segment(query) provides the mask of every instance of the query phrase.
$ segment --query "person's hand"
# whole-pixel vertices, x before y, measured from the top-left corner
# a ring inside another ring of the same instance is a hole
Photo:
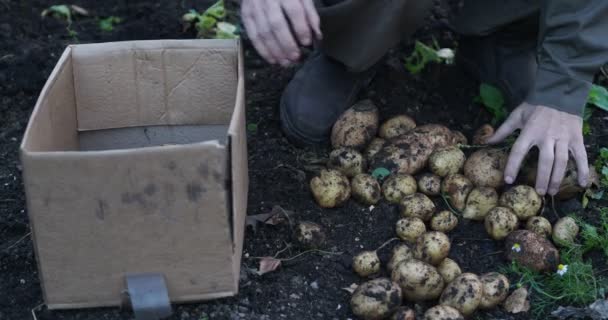
[[[248,35],[259,54],[267,61],[272,64],[278,64],[285,66],[300,59],[300,50],[299,45],[308,46],[312,44],[314,37],[321,40],[322,34],[320,28],[320,19],[312,0],[243,0],[241,6],[242,19]]]
[[[506,183],[511,184],[515,179],[522,163],[529,150],[534,146],[538,147],[540,153],[536,181],[536,191],[541,195],[549,194],[554,195],[559,191],[559,187],[565,175],[569,154],[573,155],[577,165],[578,175],[578,181],[581,186],[587,187],[589,172],[588,162],[582,134],[582,118],[568,113],[543,106],[536,106],[524,103],[513,111],[504,123],[487,142],[492,144],[500,142],[517,129],[521,129],[521,133],[511,150],[504,174]]]

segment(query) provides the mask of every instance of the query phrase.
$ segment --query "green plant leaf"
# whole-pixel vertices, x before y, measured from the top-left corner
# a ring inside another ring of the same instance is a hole
[[[247,130],[253,133],[257,132],[258,128],[258,125],[255,123],[249,123],[247,126]]]
[[[480,86],[479,91],[482,103],[486,108],[493,116],[493,123],[495,124],[505,119],[507,115],[507,111],[505,108],[505,100],[501,91],[497,88],[491,85],[483,82]]]
[[[66,5],[53,5],[46,9],[42,12],[42,16],[46,16],[51,15],[55,17],[56,18],[62,19],[70,23],[72,22],[72,18],[71,9]]]
[[[121,23],[122,19],[118,17],[114,16],[109,16],[111,17],[104,18],[99,20],[99,27],[102,31],[107,32],[112,32],[114,29],[115,25]]]
[[[593,84],[589,93],[588,102],[593,105],[605,111],[608,111],[608,91],[605,87],[597,85]]]
[[[234,25],[230,23],[224,22],[219,22],[217,23],[216,32],[216,39],[234,39],[239,37],[238,34],[238,28]]]
[[[437,54],[437,50],[430,47],[419,41],[416,41],[414,50],[410,56],[405,58],[405,66],[408,71],[413,74],[416,74],[423,70],[429,62],[440,62],[441,60]]]
[[[390,171],[388,169],[381,167],[377,168],[372,172],[372,175],[375,179],[380,180],[384,179],[385,178],[390,175]]]
[[[226,16],[226,12],[223,0],[220,0],[206,10],[203,14],[205,16],[211,16],[219,20],[220,19],[224,19]]]

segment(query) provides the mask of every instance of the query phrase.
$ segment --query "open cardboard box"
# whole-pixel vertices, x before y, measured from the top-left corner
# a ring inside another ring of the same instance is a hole
[[[127,274],[158,273],[164,275],[171,302],[189,302],[236,295],[238,287],[248,189],[243,63],[240,42],[232,40],[163,40],[74,45],[66,49],[43,89],[29,122],[21,148],[21,155],[28,209],[45,302],[50,309],[72,308],[121,305]]]

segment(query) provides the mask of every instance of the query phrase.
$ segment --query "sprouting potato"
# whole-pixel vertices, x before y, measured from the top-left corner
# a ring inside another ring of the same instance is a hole
[[[464,167],[465,176],[471,180],[475,186],[482,187],[491,187],[497,189],[504,185],[504,172],[507,161],[507,154],[503,150],[487,148],[488,149],[481,149],[473,153],[466,161]]]
[[[450,146],[435,150],[430,156],[428,160],[428,165],[430,170],[435,174],[440,177],[445,177],[451,174],[455,174],[460,172],[464,165],[465,159],[465,155],[460,148],[454,146]]]
[[[368,174],[357,174],[351,181],[351,191],[353,198],[363,204],[370,205],[376,204],[380,200],[382,192],[381,188],[378,182],[375,178]]]
[[[495,189],[488,187],[476,187],[470,192],[466,202],[465,208],[463,212],[463,217],[467,219],[476,220],[484,220],[488,212],[493,208],[497,206],[499,197]]]
[[[571,245],[578,234],[579,230],[579,227],[576,222],[572,217],[563,217],[556,222],[553,228],[552,238],[555,244],[562,246],[567,246]]]
[[[379,272],[381,264],[378,256],[376,251],[363,251],[356,255],[353,259],[353,269],[359,276],[363,277],[367,277],[378,272]]]
[[[454,144],[458,145],[458,144],[462,145],[466,145],[468,144],[468,140],[466,136],[460,131],[453,131],[453,136]]]
[[[513,210],[513,211],[521,221],[525,221],[531,217],[536,216],[541,208],[542,204],[542,200],[541,198],[532,187],[524,185],[518,185],[503,193],[499,201],[499,206],[507,207]]]
[[[448,232],[452,230],[457,227],[458,223],[458,218],[452,212],[447,210],[443,210],[432,217],[430,223],[430,228],[435,231]]]
[[[463,273],[457,277],[450,283],[447,285],[440,298],[440,304],[453,307],[465,316],[471,315],[480,305],[483,295],[483,285],[480,279],[477,275],[470,273]]]
[[[436,208],[432,200],[425,195],[420,193],[415,193],[404,197],[400,203],[401,211],[401,215],[404,217],[417,217],[424,221],[430,220]]]
[[[373,138],[366,148],[363,155],[364,155],[365,159],[369,161],[383,148],[386,143],[386,140],[376,137],[377,138]]]
[[[424,223],[420,218],[416,217],[406,217],[397,221],[396,226],[396,232],[399,238],[405,241],[411,242],[415,242],[417,238],[426,232],[426,227]]]
[[[393,248],[391,258],[387,264],[387,269],[390,273],[398,263],[408,260],[415,258],[413,256],[413,252],[408,245],[404,244],[399,244]]]
[[[414,256],[415,258],[435,266],[441,263],[448,255],[450,250],[451,244],[447,235],[441,232],[435,231],[431,231],[423,234],[416,239],[416,243],[414,247]]]
[[[347,177],[343,175],[340,171],[334,170],[324,170],[319,173],[319,175],[311,179],[310,186],[311,190],[316,201],[322,208],[332,208],[340,206],[346,202],[350,198],[351,192],[350,184]]]
[[[424,315],[424,320],[463,320],[465,319],[461,313],[456,309],[452,307],[444,305],[439,305],[431,308],[426,311]]]
[[[487,232],[493,239],[497,240],[501,240],[508,236],[512,232],[517,229],[519,221],[517,217],[510,208],[503,207],[494,207],[488,214],[485,219],[485,228]]]
[[[391,139],[402,135],[408,132],[416,127],[415,121],[410,117],[406,115],[399,115],[391,118],[385,121],[380,127],[379,132],[379,136],[385,139]]]
[[[334,150],[330,153],[328,165],[329,169],[335,169],[341,171],[345,175],[350,178],[362,173],[366,170],[366,162],[361,153],[354,149],[350,148],[339,148]]]
[[[312,249],[322,247],[325,241],[326,237],[325,233],[323,229],[320,225],[313,222],[306,221],[302,221],[297,224],[295,228],[294,236],[296,240],[302,247]]]
[[[526,229],[531,231],[541,236],[546,237],[550,236],[552,233],[552,228],[551,224],[546,218],[539,216],[535,216],[528,219],[528,220],[526,224]]]
[[[439,176],[429,173],[423,173],[418,179],[418,191],[426,195],[431,196],[435,196],[440,195],[441,191],[441,179]]]
[[[488,139],[493,136],[495,131],[493,127],[489,124],[485,124],[479,128],[474,134],[473,139],[472,141],[474,145],[483,145],[487,144]]]
[[[455,278],[459,276],[462,272],[458,264],[453,260],[449,258],[445,258],[437,267],[438,272],[440,273],[446,283],[451,283]]]
[[[403,261],[395,266],[392,272],[392,280],[397,283],[401,287],[404,297],[409,300],[416,301],[423,301],[436,299],[440,296],[445,284],[443,279],[435,267],[425,262],[414,259]]]
[[[479,308],[484,309],[491,309],[495,307],[504,301],[507,297],[509,293],[509,286],[510,288],[509,280],[503,275],[499,273],[495,272],[491,272],[482,275],[480,279],[483,285],[483,294]]]
[[[333,126],[331,134],[331,140],[333,148],[348,147],[359,149],[363,149],[376,134],[379,125],[378,110],[371,100],[364,100],[355,104],[341,115]]]
[[[402,306],[404,307],[399,307],[393,314],[390,319],[391,320],[415,320],[415,314],[414,310],[408,307]]]
[[[350,303],[353,314],[360,319],[367,320],[376,320],[385,319],[398,309],[402,302],[402,292],[400,286],[387,278],[378,278],[361,284],[353,293]]]
[[[417,187],[416,180],[412,176],[405,174],[393,174],[383,183],[382,188],[386,200],[392,203],[399,203],[405,196],[413,194],[417,191]]]
[[[460,174],[451,174],[444,179],[442,183],[442,192],[448,196],[448,200],[451,205],[457,210],[461,211],[465,208],[466,202],[467,197],[473,188],[474,187],[470,180],[464,176]]]

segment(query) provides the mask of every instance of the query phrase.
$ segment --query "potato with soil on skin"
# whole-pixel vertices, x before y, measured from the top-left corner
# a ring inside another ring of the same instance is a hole
[[[397,221],[396,226],[396,230],[397,236],[401,239],[405,241],[411,242],[415,242],[417,238],[426,232],[426,227],[424,221],[417,217],[406,217]]]
[[[504,185],[504,172],[508,157],[507,153],[499,149],[494,149],[488,148],[479,150],[470,155],[466,161],[464,167],[464,173],[467,178],[469,178],[474,185],[480,187],[489,187],[497,189]]]
[[[425,173],[420,175],[418,179],[418,191],[426,195],[431,196],[435,196],[440,195],[441,191],[441,179],[439,176],[429,173]]]
[[[460,131],[453,131],[453,140],[455,145],[468,145],[468,140],[466,136]]]
[[[414,120],[410,117],[406,115],[397,115],[385,121],[380,127],[378,134],[381,138],[387,139],[391,139],[405,134],[415,128],[416,124]]]
[[[483,145],[487,144],[488,139],[493,136],[495,132],[494,128],[490,125],[489,124],[485,124],[478,129],[477,129],[475,133],[474,134],[473,139],[472,141],[473,145]]]
[[[325,169],[320,172],[318,176],[311,178],[310,187],[314,197],[319,206],[326,208],[332,208],[340,206],[346,202],[350,198],[351,192],[350,184],[347,177],[337,170],[325,170]]]
[[[545,218],[540,216],[536,216],[529,218],[526,224],[526,229],[536,233],[544,237],[549,237],[552,233],[552,226],[550,222]]]
[[[448,196],[448,200],[452,207],[461,212],[465,207],[467,198],[469,194],[474,187],[470,180],[464,176],[460,174],[451,174],[445,178],[442,182],[442,193]]]
[[[388,263],[387,264],[387,269],[390,273],[399,262],[406,261],[414,258],[413,253],[413,252],[409,246],[405,244],[400,244],[396,246],[395,246],[392,251],[392,255]]]
[[[446,287],[441,296],[439,301],[441,305],[445,305],[453,307],[466,317],[472,314],[480,305],[483,295],[483,285],[480,279],[477,275],[470,273],[463,273],[457,277],[450,283]]]
[[[386,144],[386,140],[381,138],[375,137],[377,138],[373,138],[366,148],[363,154],[366,160],[370,161],[384,146]]]
[[[479,308],[482,309],[491,309],[497,306],[504,301],[507,297],[509,293],[509,289],[510,285],[509,280],[503,275],[497,272],[492,272],[481,275],[480,279],[483,285],[483,294]]]
[[[445,258],[437,267],[438,272],[441,274],[446,284],[451,282],[462,273],[462,272],[458,264],[453,260],[449,258]]]
[[[399,203],[405,196],[410,195],[416,193],[417,188],[416,180],[412,176],[405,174],[393,174],[383,183],[382,188],[383,193],[386,200],[392,203]]]
[[[488,187],[476,187],[469,193],[463,213],[463,218],[468,219],[475,220],[479,221],[484,220],[488,212],[493,208],[497,206],[499,198],[498,194],[495,189]]]
[[[578,178],[578,172],[575,160],[569,159],[566,169],[565,175],[560,185],[559,190],[555,196],[556,199],[561,200],[565,200],[572,199],[587,189],[579,185]],[[528,165],[524,167],[523,171],[525,175],[525,179],[527,184],[532,186],[536,184],[537,168],[537,162],[535,161],[532,165]],[[599,176],[593,165],[589,165],[589,170],[588,187],[600,185]]]
[[[458,223],[458,218],[452,212],[447,210],[443,210],[432,217],[430,223],[430,228],[435,231],[448,232],[452,230],[457,227]]]
[[[435,150],[430,156],[428,160],[428,165],[431,172],[440,177],[445,177],[451,174],[459,173],[462,169],[466,160],[465,155],[460,148],[453,146],[441,148]]]
[[[401,288],[405,298],[412,301],[423,301],[436,299],[440,296],[445,284],[442,277],[438,272],[436,268],[425,262],[414,259],[403,261],[395,266],[392,272],[392,280],[398,284]]]
[[[415,320],[415,314],[414,310],[408,307],[402,306],[404,307],[399,307],[393,314],[390,318],[390,320]]]
[[[363,251],[354,256],[352,264],[354,270],[359,276],[363,277],[367,277],[380,271],[381,263],[376,251]]]
[[[415,193],[404,197],[400,203],[400,212],[403,217],[417,217],[424,221],[430,220],[432,216],[436,209],[435,205],[432,200],[425,195],[420,193]]]
[[[322,247],[325,242],[326,237],[325,233],[323,229],[319,224],[312,222],[306,221],[302,221],[296,225],[294,233],[294,237],[299,245],[305,248],[310,249],[314,249]]]
[[[435,231],[427,232],[416,239],[416,243],[414,247],[414,257],[419,260],[429,263],[435,266],[439,264],[448,256],[451,245],[450,241],[447,235],[441,232]]]
[[[519,222],[517,217],[510,208],[502,207],[495,207],[489,212],[485,218],[484,222],[485,228],[487,232],[493,239],[497,240],[501,240],[508,236],[512,232],[517,229]]]
[[[331,143],[334,148],[347,147],[358,149],[363,149],[376,134],[378,130],[379,121],[378,114],[378,110],[371,100],[364,100],[355,104],[341,115],[333,126],[331,134]]]
[[[505,240],[505,251],[507,260],[512,261],[516,261],[520,266],[527,267],[533,270],[541,272],[546,271],[555,271],[559,262],[559,252],[549,240],[529,230],[518,230],[509,234]]]
[[[557,245],[566,247],[572,245],[579,231],[579,226],[573,218],[569,217],[563,217],[556,222],[553,228],[552,236],[553,242]]]
[[[329,156],[328,168],[337,170],[341,172],[345,175],[350,178],[362,173],[366,170],[366,162],[361,153],[354,149],[350,148],[339,148],[332,151]]]
[[[364,283],[357,287],[352,296],[350,302],[352,312],[357,317],[364,320],[377,320],[384,319],[393,313],[402,304],[402,292],[400,286],[387,278],[378,278]]]
[[[351,192],[354,199],[363,204],[370,205],[376,204],[380,200],[382,192],[381,188],[378,182],[375,178],[368,174],[357,174],[351,181]]]
[[[537,215],[542,205],[542,199],[531,186],[519,185],[510,189],[502,194],[499,201],[500,206],[511,208],[520,221],[525,221],[532,217]]]
[[[424,320],[465,320],[464,316],[456,309],[450,306],[438,305],[427,310],[424,315]]]

